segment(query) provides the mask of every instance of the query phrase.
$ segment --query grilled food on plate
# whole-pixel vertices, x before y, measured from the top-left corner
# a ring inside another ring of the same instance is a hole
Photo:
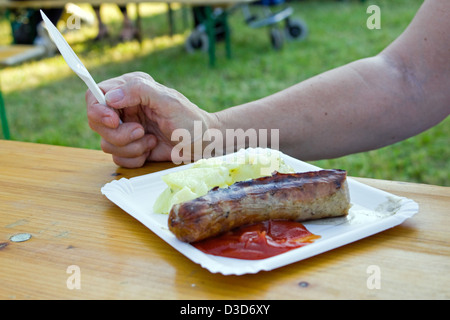
[[[347,215],[350,206],[350,202],[345,170],[325,170],[301,173],[294,173],[293,169],[284,162],[278,151],[267,149],[246,149],[229,156],[199,160],[187,169],[175,172],[162,177],[167,187],[157,199],[152,210],[156,213],[169,213],[169,228],[181,241],[194,242],[214,236],[238,227],[271,219],[283,219],[301,221]]]
[[[348,188],[345,170],[322,170],[302,173],[275,173],[270,176],[235,183],[229,187],[223,188],[215,187],[203,196],[174,205],[169,213],[169,229],[181,240],[187,242],[194,242],[211,237],[241,226],[272,219],[282,219],[302,221],[347,215],[350,205]]]

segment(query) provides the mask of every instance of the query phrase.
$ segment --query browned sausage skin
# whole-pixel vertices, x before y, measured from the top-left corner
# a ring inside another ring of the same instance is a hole
[[[250,180],[235,183],[227,188],[213,188],[204,196],[182,203],[173,206],[169,215],[169,229],[181,240],[187,242],[194,242],[223,233],[237,227],[271,219],[284,219],[302,221],[341,216],[348,214],[350,202],[345,170],[321,170],[302,173],[275,173],[271,176]]]

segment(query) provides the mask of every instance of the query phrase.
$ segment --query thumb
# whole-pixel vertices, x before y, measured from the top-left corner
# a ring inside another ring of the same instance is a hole
[[[105,93],[105,99],[108,106],[115,108],[122,108],[127,106],[123,106],[123,101],[125,97],[125,94],[122,88],[115,88]]]
[[[105,93],[105,97],[107,104],[111,107],[118,109],[137,106],[145,104],[149,99],[149,89],[150,85],[146,82],[149,82],[145,79],[135,78],[122,85],[114,88]]]

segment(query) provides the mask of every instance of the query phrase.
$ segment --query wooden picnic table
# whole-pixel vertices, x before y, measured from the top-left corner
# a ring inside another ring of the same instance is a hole
[[[419,213],[396,227],[322,254],[271,271],[239,276],[227,276],[212,273],[185,257],[148,229],[101,194],[100,187],[115,179],[134,177],[173,167],[172,163],[151,163],[139,169],[124,169],[115,165],[109,156],[100,151],[3,140],[0,140],[0,299],[201,299],[205,300],[228,299],[450,299],[449,255],[450,187],[362,178],[354,178],[366,184],[415,201],[420,205]],[[375,264],[381,269],[381,287],[372,289],[367,286],[367,268]],[[75,267],[79,267],[79,287],[71,288],[67,282]]]

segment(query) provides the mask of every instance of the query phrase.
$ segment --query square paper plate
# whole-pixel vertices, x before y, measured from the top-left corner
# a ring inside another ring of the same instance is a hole
[[[182,170],[190,165],[186,165],[129,179],[124,178],[108,183],[100,190],[106,197],[140,222],[181,253],[194,262],[199,264],[213,273],[221,273],[225,275],[240,275],[250,273],[256,273],[262,270],[268,271],[333,249],[369,236],[400,224],[406,219],[411,217],[418,212],[418,204],[410,199],[399,197],[348,178],[348,184],[352,206],[347,217],[327,219],[303,223],[308,230],[315,234],[320,235],[320,239],[309,245],[286,252],[277,256],[261,260],[244,260],[220,257],[206,254],[189,244],[180,241],[168,230],[168,215],[153,213],[152,208],[157,197],[168,186],[161,180],[162,176],[171,172]],[[318,170],[322,169],[280,153],[285,162],[299,172]]]

